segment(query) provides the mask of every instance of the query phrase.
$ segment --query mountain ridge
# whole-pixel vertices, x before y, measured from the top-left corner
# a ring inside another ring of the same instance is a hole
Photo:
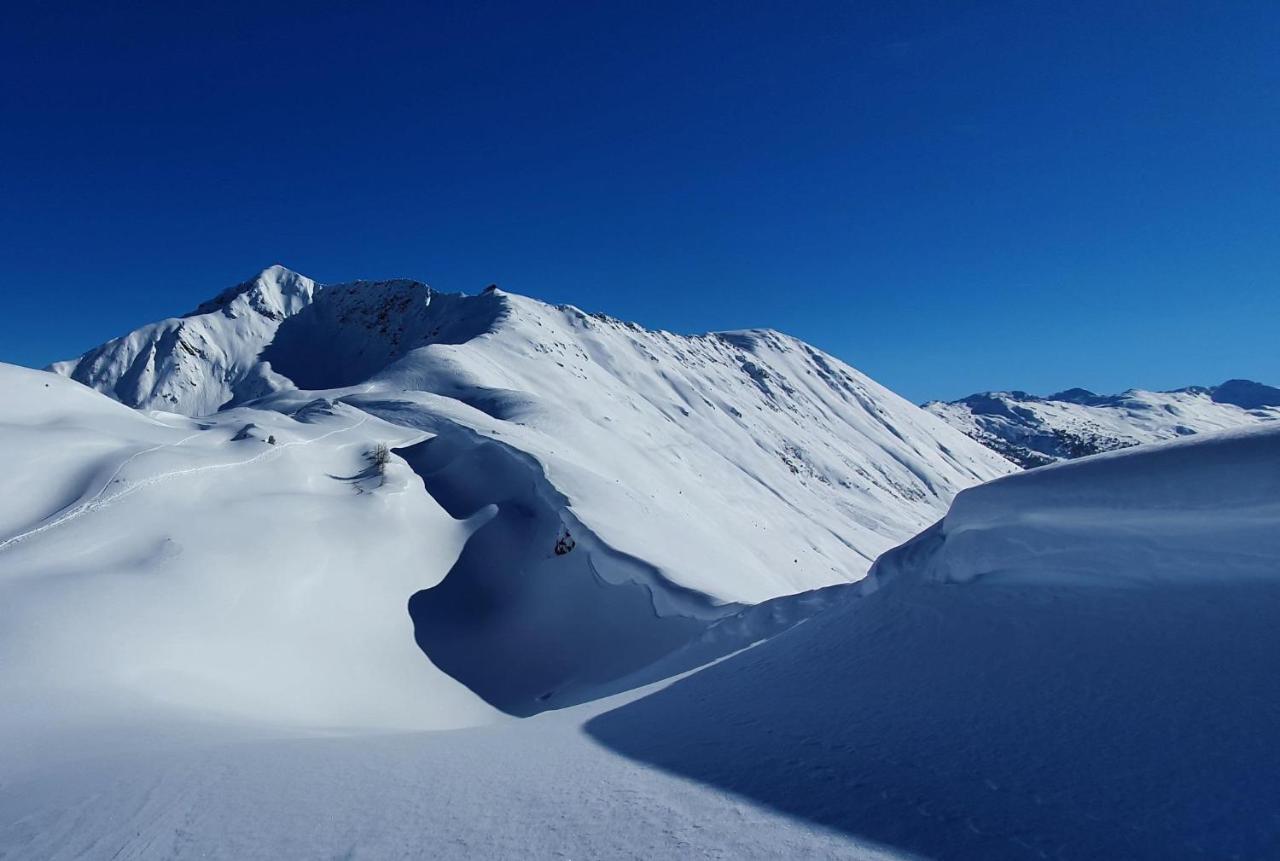
[[[1101,395],[1082,388],[1072,388],[1043,397],[1018,390],[981,392],[949,402],[930,401],[920,406],[1025,469],[1121,448],[1205,432],[1245,426],[1280,419],[1280,389],[1246,379],[1232,379],[1216,386],[1188,386],[1160,392],[1134,388],[1118,394]]]
[[[799,621],[817,606],[795,594],[861,579],[877,556],[939,519],[959,490],[1014,471],[1013,465],[829,354],[772,329],[756,329],[683,336],[491,288],[474,295],[440,293],[410,278],[323,286],[278,266],[202,304],[203,313],[147,325],[53,369],[167,426],[209,429],[155,446],[142,427],[123,484],[102,491],[139,520],[127,539],[167,547],[198,540],[147,510],[130,508],[133,486],[174,494],[190,475],[218,494],[255,509],[287,488],[298,513],[284,520],[301,540],[311,509],[328,524],[292,562],[272,556],[277,570],[259,573],[254,559],[239,560],[236,575],[308,582],[329,541],[345,543],[337,558],[363,557],[370,574],[421,584],[401,597],[397,620],[412,622],[414,643],[441,669],[508,714],[528,714],[589,699],[670,653],[747,646],[756,633]],[[418,519],[449,553],[417,569],[379,545],[387,528],[368,526],[374,506],[400,523]],[[257,529],[233,511],[216,516],[229,536]],[[45,518],[24,532],[21,548],[55,533]],[[73,512],[98,510],[71,488],[64,507]],[[761,602],[775,602],[731,625],[719,622]],[[346,493],[353,494],[350,526],[338,524]],[[227,487],[218,477],[225,468],[245,487]],[[198,583],[208,575],[173,563]],[[87,528],[80,517],[56,529]],[[340,576],[335,595],[354,587]]]

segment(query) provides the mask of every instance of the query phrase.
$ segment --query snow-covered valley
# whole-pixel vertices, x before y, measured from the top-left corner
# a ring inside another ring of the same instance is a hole
[[[183,316],[148,325],[44,372],[0,364],[0,748],[0,858],[640,857],[1258,858],[1280,853],[1273,806],[1280,772],[1280,686],[1273,673],[1280,580],[1280,429],[1266,406],[1230,406],[1257,421],[1218,422],[1201,408],[1195,435],[1021,473],[945,410],[918,408],[833,357],[771,329],[684,337],[491,289],[474,296],[442,294],[408,279],[325,286],[276,266]]]

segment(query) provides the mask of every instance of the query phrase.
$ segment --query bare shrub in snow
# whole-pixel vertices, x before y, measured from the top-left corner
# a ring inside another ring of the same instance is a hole
[[[390,452],[388,446],[384,443],[379,443],[369,452],[368,457],[376,474],[381,475],[385,474],[386,466],[390,458]]]

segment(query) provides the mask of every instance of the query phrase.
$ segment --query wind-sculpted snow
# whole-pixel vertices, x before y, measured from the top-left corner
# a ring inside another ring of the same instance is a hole
[[[1098,395],[1083,389],[1072,389],[1042,398],[1022,392],[987,392],[948,403],[933,401],[923,407],[973,438],[1020,465],[1029,468],[1141,444],[1162,441],[1204,432],[1251,426],[1280,419],[1280,389],[1245,380],[1232,380],[1215,387],[1194,386],[1167,392],[1153,392],[1135,389],[1119,395]]]
[[[879,559],[867,584],[844,588],[837,606],[756,647],[587,722],[588,733],[614,751],[815,824],[906,854],[963,859],[1094,858],[1272,858],[1280,851],[1280,677],[1274,672],[1280,628],[1280,427],[1211,435],[1106,455],[1013,476],[961,493],[944,521]]]
[[[1280,625],[1280,428],[1208,434],[1021,473],[961,492],[945,518],[879,559],[868,579],[746,606],[720,607],[675,588],[657,566],[609,569],[618,582],[583,584],[579,560],[611,553],[555,479],[575,476],[573,460],[530,455],[546,431],[422,390],[326,396],[279,393],[269,410],[240,408],[201,421],[132,412],[64,379],[0,366],[7,401],[0,408],[0,462],[26,495],[50,481],[37,512],[6,496],[0,515],[5,530],[27,531],[92,496],[112,473],[136,492],[0,550],[0,858],[623,857],[1066,859],[1276,858],[1280,845],[1274,802],[1280,795]],[[522,720],[504,720],[421,656],[405,603],[458,576],[437,617],[492,661],[534,674],[524,689],[476,656],[459,672],[516,711],[552,679],[563,701],[623,692]],[[703,623],[696,635],[653,663],[588,690],[562,678],[568,653],[514,657],[494,644],[542,649],[541,627],[555,626],[611,675],[628,665],[616,645],[642,646],[638,594],[654,612]],[[366,490],[351,485],[378,440],[398,450]],[[599,608],[620,622],[616,644],[574,619]],[[414,721],[435,728],[491,723],[443,732],[387,734]],[[29,457],[45,436],[57,443],[46,460]],[[532,418],[544,407],[535,399],[510,408]],[[498,536],[483,531],[505,514],[513,520]],[[524,632],[507,608],[532,612]],[[475,600],[474,628],[460,621]]]
[[[1107,585],[1180,585],[1181,581],[1255,578],[1270,581],[1280,576],[1280,425],[1235,430],[1088,458],[1004,479],[959,494],[943,523],[944,547],[934,562],[934,575],[949,582],[1033,578],[1059,582],[1098,580]]]
[[[825,353],[770,329],[684,337],[501,292],[446,297],[410,280],[321,287],[276,268],[180,318],[142,329],[60,369],[93,389],[56,375],[0,365],[0,464],[7,486],[0,508],[0,857],[627,856],[1057,858],[1275,857],[1280,846],[1273,801],[1280,796],[1280,633],[1280,425],[1265,426],[1267,392],[1246,385],[1172,395],[1168,407],[1249,410],[1260,426],[1134,448],[1024,472]],[[1061,396],[1074,409],[1119,410],[1079,391]],[[1022,421],[1021,404],[997,399],[984,414]]]
[[[333,479],[360,470],[375,439],[406,444],[417,436],[339,403],[310,402],[294,415],[240,409],[198,421],[172,415],[145,416],[55,375],[0,365],[0,465],[9,491],[0,502],[0,732],[24,739],[69,724],[110,726],[127,719],[151,721],[183,716],[268,726],[420,728],[464,725],[495,719],[493,710],[423,659],[404,608],[410,594],[439,582],[477,524],[455,521],[436,506],[404,463],[389,463],[377,493],[357,493],[348,482]]]
[[[601,686],[648,665],[698,636],[711,622],[737,609],[731,605],[716,605],[701,594],[672,585],[644,561],[607,547],[569,512],[566,500],[548,484],[536,461],[501,442],[477,438],[473,431],[446,427],[436,437],[397,451],[423,479],[427,490],[453,516],[463,520],[485,513],[484,523],[474,533],[441,584],[416,594],[408,603],[418,642],[435,664],[494,705],[511,714],[525,715],[591,698]]]

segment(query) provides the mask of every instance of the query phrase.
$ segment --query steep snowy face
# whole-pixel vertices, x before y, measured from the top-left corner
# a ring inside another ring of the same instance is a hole
[[[241,404],[291,411],[321,391],[398,422],[440,433],[443,415],[455,426],[489,435],[534,458],[583,526],[620,551],[647,560],[673,581],[723,601],[756,601],[807,588],[858,579],[879,553],[941,516],[955,491],[1008,472],[1009,464],[831,356],[769,329],[685,337],[489,289],[476,296],[441,294],[416,281],[357,282],[324,287],[278,266],[182,317],[143,328],[54,369],[131,405],[202,416]],[[733,546],[733,577],[725,574],[724,546]],[[425,403],[422,392],[447,398]]]
[[[431,345],[406,356],[369,380],[377,392],[430,391],[470,407],[459,419],[535,457],[582,523],[619,550],[646,560],[676,582],[724,601],[750,601],[859,578],[879,553],[939,518],[957,490],[1008,472],[1012,466],[836,359],[786,335],[766,330],[686,337],[499,292],[507,310],[495,332],[461,345]],[[385,403],[365,407],[387,418],[392,415]],[[371,393],[352,396],[353,404],[376,397]]]
[[[1078,387],[1042,398],[1022,392],[986,392],[948,403],[933,401],[923,407],[986,446],[1026,468],[1111,450],[1210,431],[1254,425],[1280,418],[1280,389],[1245,380],[1232,380],[1215,387],[1195,386],[1161,393],[1135,389],[1116,395],[1098,395]]]
[[[490,330],[503,313],[503,300],[492,293],[474,297],[435,293],[426,285],[412,280],[360,281],[321,288],[313,280],[276,265],[246,282],[229,289],[186,315],[146,326],[88,352],[79,359],[55,363],[49,369],[90,386],[132,407],[205,416],[282,389],[329,389],[360,383],[411,351],[427,345],[461,343]]]
[[[431,345],[464,343],[492,330],[505,312],[505,303],[493,292],[476,297],[437,293],[423,283],[407,280],[338,284],[321,290],[313,303],[282,323],[260,358],[299,389],[331,389],[360,384],[409,352]]]
[[[228,290],[184,316],[153,323],[101,345],[77,359],[55,363],[49,369],[92,387],[128,406],[194,415],[210,415],[225,405],[257,396],[282,385],[258,359],[259,352],[271,341],[280,323],[312,302],[317,286],[312,280],[277,265],[268,268],[254,278]]]

